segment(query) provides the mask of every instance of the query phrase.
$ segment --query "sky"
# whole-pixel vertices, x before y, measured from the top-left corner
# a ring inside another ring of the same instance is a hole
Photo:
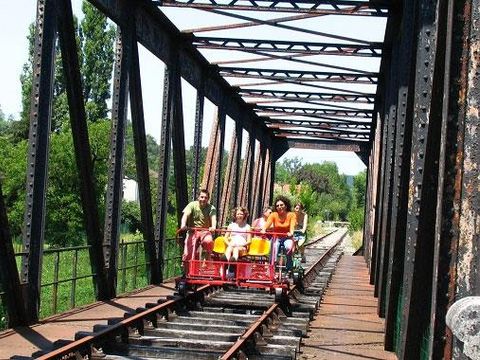
[[[0,56],[0,107],[4,114],[18,118],[21,107],[21,86],[19,78],[24,64],[27,59],[27,52],[28,46],[26,38],[29,24],[35,20],[36,10],[36,0],[28,0],[8,1],[4,0],[0,2],[0,45],[2,49],[9,49]],[[139,51],[146,129],[148,133],[158,140],[160,136],[164,64],[140,45]],[[324,161],[334,161],[342,174],[354,175],[365,169],[363,162],[353,153],[349,152],[316,150],[291,149],[280,159],[298,157],[304,163],[320,163]],[[184,102],[185,140],[187,147],[193,144],[193,125],[195,113],[195,102],[196,90],[186,82],[182,81],[182,89]],[[207,100],[205,103],[204,122],[202,145],[207,148],[211,125],[214,114],[214,105]],[[81,0],[73,0],[73,11],[77,16],[81,16]],[[193,15],[185,19],[185,27],[195,27],[196,17]],[[234,122],[227,117],[226,129],[227,134],[231,134]],[[225,147],[228,151],[230,144],[230,138],[226,136]],[[169,15],[173,18],[179,15],[173,9]],[[267,33],[263,33],[264,36],[272,36]],[[217,20],[212,17],[212,23]],[[342,23],[337,26],[347,26]]]

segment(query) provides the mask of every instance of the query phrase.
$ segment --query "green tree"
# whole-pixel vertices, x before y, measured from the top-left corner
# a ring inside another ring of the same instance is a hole
[[[297,183],[296,175],[298,171],[302,166],[301,159],[297,157],[292,158],[286,158],[281,162],[277,163],[275,167],[275,178],[276,182],[281,183]]]
[[[14,141],[18,141],[22,139],[27,139],[29,130],[30,118],[31,98],[33,74],[33,60],[34,52],[35,30],[35,23],[29,25],[27,38],[29,46],[28,51],[28,58],[26,62],[23,66],[22,72],[20,76],[21,88],[22,106],[20,114],[20,120],[12,125],[12,134]]]
[[[83,1],[82,10],[85,15],[81,22],[80,29],[80,37],[82,45],[82,52],[83,60],[81,65],[82,69],[84,90],[84,98],[86,102],[86,112],[88,121],[96,121],[107,118],[108,114],[107,100],[110,98],[110,80],[112,76],[112,70],[114,58],[113,46],[115,35],[115,29],[107,23],[107,18],[103,14],[87,1]]]

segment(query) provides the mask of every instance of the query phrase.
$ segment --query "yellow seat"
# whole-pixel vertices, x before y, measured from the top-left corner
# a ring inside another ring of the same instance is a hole
[[[250,256],[266,256],[270,254],[271,246],[271,242],[267,239],[260,238],[256,237],[255,237],[250,240],[252,241],[251,242],[249,247],[248,254]]]
[[[227,246],[226,245],[224,236],[219,236],[215,239],[214,243],[213,252],[214,252],[218,254],[224,254]]]

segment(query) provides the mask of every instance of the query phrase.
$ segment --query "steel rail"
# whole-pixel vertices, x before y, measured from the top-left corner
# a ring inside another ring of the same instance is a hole
[[[213,286],[207,285],[199,287],[195,293],[188,294],[186,298],[180,298],[166,301],[142,312],[131,316],[92,335],[88,335],[59,348],[37,358],[39,360],[48,360],[73,357],[77,357],[79,352],[89,353],[98,349],[94,346],[102,345],[106,338],[125,333],[131,327],[138,327],[139,322],[150,319],[151,317],[172,307],[180,302],[197,295],[202,292],[210,290]],[[272,315],[279,307],[279,303],[275,303],[259,317],[239,338],[225,354],[220,359],[232,359],[233,356],[238,353],[245,344]],[[327,257],[340,242],[343,237],[335,244],[312,265],[306,273],[307,275]],[[312,244],[324,238],[332,233],[332,232],[323,236],[311,243]],[[289,296],[296,288],[296,284],[287,293]]]
[[[220,358],[222,360],[229,360],[235,358],[245,345],[247,341],[251,339],[254,335],[254,334],[258,332],[261,327],[280,306],[278,303],[273,304],[262,314],[260,318],[253,323],[239,338]],[[343,239],[345,234],[333,245],[306,271],[305,276],[310,276],[315,268],[320,265],[325,261],[327,257],[329,258],[336,247],[340,244]],[[293,285],[291,289],[288,289],[287,296],[289,296],[297,289],[297,285]],[[337,231],[336,230],[321,237],[314,242],[317,242],[326,237]]]
[[[178,303],[185,300],[184,298],[179,298],[174,300],[168,300],[158,305],[127,318],[98,332],[93,335],[89,335],[82,338],[37,358],[37,360],[46,360],[59,359],[61,358],[82,350],[91,351],[94,343],[101,342],[108,337],[123,331],[126,329],[147,318],[169,308]],[[195,293],[187,295],[187,297],[196,295],[197,294],[208,290],[212,288],[210,285],[203,285]]]

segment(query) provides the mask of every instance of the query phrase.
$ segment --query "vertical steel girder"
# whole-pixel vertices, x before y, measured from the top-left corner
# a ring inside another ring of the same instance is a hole
[[[376,210],[376,215],[374,220],[373,229],[374,229],[372,247],[372,256],[370,278],[370,283],[375,285],[374,295],[378,297],[378,281],[376,284],[375,280],[378,279],[378,272],[379,256],[381,247],[380,228],[382,219],[381,216],[383,210],[383,206],[382,200],[384,191],[383,186],[383,182],[386,158],[385,153],[387,141],[387,133],[388,119],[385,119],[383,115],[378,117],[377,121],[381,122],[381,142],[382,146],[380,150],[376,183],[377,189],[375,196]]]
[[[30,118],[29,146],[27,158],[27,172],[25,224],[24,239],[24,249],[26,253],[22,259],[21,281],[26,284],[27,318],[30,323],[38,321],[40,301],[40,291],[46,209],[46,195],[48,172],[49,139],[51,124],[52,98],[54,75],[55,26],[56,27],[55,0],[37,0],[37,12],[33,68],[33,77]]]
[[[202,133],[203,127],[204,105],[205,98],[204,97],[204,75],[202,75],[202,79],[198,88],[197,87],[196,104],[195,120],[194,135],[193,150],[194,154],[193,159],[193,170],[192,193],[192,199],[194,200],[198,197],[200,169],[201,154],[202,148]]]
[[[229,219],[229,215],[231,211],[236,205],[236,203],[233,195],[237,192],[238,181],[237,180],[237,176],[239,168],[238,165],[239,147],[238,138],[239,140],[238,131],[237,126],[232,134],[231,145],[223,183],[227,185],[223,187],[219,215],[219,224],[225,224]],[[241,137],[240,139],[240,148],[241,146]]]
[[[185,146],[184,123],[183,114],[182,99],[181,78],[179,72],[175,71],[174,77],[176,82],[175,87],[176,91],[172,95],[175,97],[174,102],[174,110],[172,122],[172,142],[176,191],[176,201],[178,225],[180,225],[183,210],[188,202],[188,193]]]
[[[255,173],[254,175],[255,187],[253,199],[254,199],[253,206],[251,210],[255,217],[258,217],[261,213],[264,201],[265,184],[266,170],[266,162],[265,164],[266,156],[266,148],[264,143],[264,139],[263,137],[259,143],[258,152],[256,160]]]
[[[472,76],[477,60],[474,49],[478,49],[479,35],[479,28],[474,25],[479,20],[478,1],[473,4],[462,2],[449,2],[447,22],[444,105],[442,121],[439,179],[439,190],[437,206],[434,273],[432,285],[437,292],[433,292],[431,318],[435,320],[430,329],[434,337],[431,347],[432,358],[461,358],[462,351],[445,323],[445,317],[448,309],[456,299],[466,296],[479,294],[478,286],[465,285],[465,279],[476,276],[474,258],[478,259],[478,240],[473,236],[472,227],[473,223],[469,223],[478,211],[478,192],[471,192],[472,186],[478,186],[478,180],[474,180],[471,164],[478,161],[478,139],[471,131],[478,123],[478,117],[469,111],[476,107],[479,86],[478,75]],[[458,268],[468,269],[459,271],[464,275],[457,276]]]
[[[414,38],[414,1],[405,1],[403,5],[402,26],[398,45],[400,49],[398,56],[401,65],[398,70],[399,85],[397,95],[397,126],[395,136],[395,150],[393,182],[392,186],[393,194],[391,206],[392,210],[391,225],[385,236],[390,237],[389,262],[387,276],[385,300],[385,348],[393,351],[398,312],[399,298],[403,281],[404,241],[406,235],[407,193],[410,164],[410,155],[413,105],[413,88],[410,83],[413,64],[412,57],[412,52],[416,42]]]
[[[241,167],[240,169],[241,161],[242,146],[243,136],[243,119],[241,120],[237,119],[235,123],[235,132],[236,152],[233,167],[234,165],[233,176],[232,190],[233,192],[232,201],[235,206],[240,204],[240,191]]]
[[[403,308],[399,355],[400,358],[412,358],[420,354],[422,343],[421,339],[429,339],[431,301],[432,287],[435,220],[438,182],[438,163],[440,136],[440,123],[442,109],[444,66],[444,35],[446,15],[444,1],[422,1],[418,6],[417,26],[418,34],[414,96],[412,143],[407,220],[407,232],[402,296]]]
[[[378,176],[381,148],[381,134],[382,124],[380,119],[378,119],[375,131],[375,135],[370,158],[370,170],[368,176],[368,187],[366,207],[368,209],[366,218],[365,219],[365,225],[364,236],[365,248],[364,255],[371,272],[373,267],[372,263],[374,258],[374,246],[375,242],[374,237],[374,227],[377,215],[376,207],[377,209]]]
[[[246,143],[246,149],[244,157],[243,166],[242,164],[240,183],[239,194],[237,202],[238,203],[243,206],[248,206],[248,193],[250,185],[248,182],[249,180],[248,176],[251,163],[251,144],[252,139],[249,133]]]
[[[126,127],[126,119],[128,96],[129,71],[131,60],[131,33],[126,29],[117,28],[116,53],[114,70],[112,112],[112,129],[110,143],[110,149],[106,203],[106,208],[104,230],[104,248],[105,266],[108,272],[108,298],[114,297],[116,293],[118,251],[120,236],[121,210],[121,205],[123,193],[123,169],[124,147]]]
[[[252,129],[249,136],[250,137],[249,148],[250,146],[249,153],[250,157],[249,158],[247,171],[246,176],[247,187],[246,198],[246,205],[248,209],[253,209],[253,202],[255,198],[254,189],[254,184],[255,180],[254,176],[255,162],[256,142],[255,137],[254,130]]]
[[[202,183],[201,187],[208,190],[212,199],[214,195],[213,193],[215,182],[215,176],[217,173],[218,159],[219,153],[220,133],[219,126],[220,128],[219,119],[219,110],[218,107],[214,116],[214,121],[212,126],[208,149],[207,150],[205,166]]]
[[[145,124],[143,108],[143,101],[139,61],[137,40],[134,32],[128,37],[131,41],[130,47],[132,52],[131,63],[129,75],[129,89],[131,108],[132,125],[135,155],[136,169],[139,191],[139,195],[141,214],[142,231],[145,242],[145,255],[148,266],[149,282],[152,284],[160,284],[160,276],[155,241],[151,194],[148,162],[147,155],[147,150]],[[136,27],[131,27],[128,31],[133,31]]]
[[[223,159],[223,152],[225,132],[225,125],[226,115],[224,105],[224,101],[222,101],[217,108],[212,129],[209,146],[207,152],[206,162],[202,184],[202,188],[206,188],[210,193],[211,197],[211,201],[214,205],[219,213],[221,213],[220,205],[221,199],[222,183],[221,178]]]
[[[162,120],[159,162],[159,167],[158,188],[155,233],[155,239],[158,244],[158,255],[159,263],[160,281],[163,281],[163,266],[164,240],[166,236],[166,223],[168,203],[168,184],[169,170],[171,151],[171,144],[172,124],[174,120],[174,116],[176,104],[175,92],[177,91],[176,86],[178,85],[177,76],[177,64],[175,55],[172,53],[171,66],[165,65]]]
[[[392,180],[393,162],[395,147],[395,136],[397,116],[397,94],[398,80],[397,78],[398,66],[401,65],[398,61],[398,50],[396,46],[392,50],[392,57],[390,63],[389,88],[388,90],[386,111],[388,111],[387,140],[385,155],[385,164],[384,183],[383,188],[384,190],[382,202],[383,204],[382,208],[383,212],[381,216],[382,220],[379,235],[382,238],[380,252],[380,260],[379,267],[377,272],[378,276],[378,313],[380,317],[385,317],[385,295],[387,279],[388,266],[390,261],[389,257],[390,237],[386,235],[390,230],[392,210],[391,204],[392,200]]]
[[[217,114],[218,118],[218,149],[216,154],[217,158],[216,170],[214,178],[215,190],[212,195],[215,206],[220,213],[224,210],[220,208],[222,189],[225,185],[222,176],[224,157],[225,129],[226,121],[225,102],[225,98],[223,98],[218,106],[218,110]],[[229,184],[226,185],[229,186]]]
[[[271,199],[273,192],[272,169],[272,156],[271,139],[266,139],[265,149],[264,172],[264,179],[263,202],[258,210],[262,213],[265,206],[269,205],[272,199]]]
[[[71,1],[57,1],[57,14],[58,28],[67,95],[68,99],[70,119],[76,162],[78,170],[83,214],[89,248],[90,262],[92,273],[96,274],[94,281],[95,292],[98,299],[105,299],[109,297],[106,293],[107,288],[107,277],[104,266],[102,241],[103,237],[99,219],[99,213],[96,198],[95,185],[86,118],[80,71]]]
[[[0,182],[0,257],[2,260],[0,263],[0,282],[2,290],[5,292],[5,299],[8,318],[8,326],[11,327],[26,324],[27,322],[24,305],[25,303],[20,284],[19,274],[17,268],[12,240],[10,233],[6,207],[4,203],[2,188]]]

